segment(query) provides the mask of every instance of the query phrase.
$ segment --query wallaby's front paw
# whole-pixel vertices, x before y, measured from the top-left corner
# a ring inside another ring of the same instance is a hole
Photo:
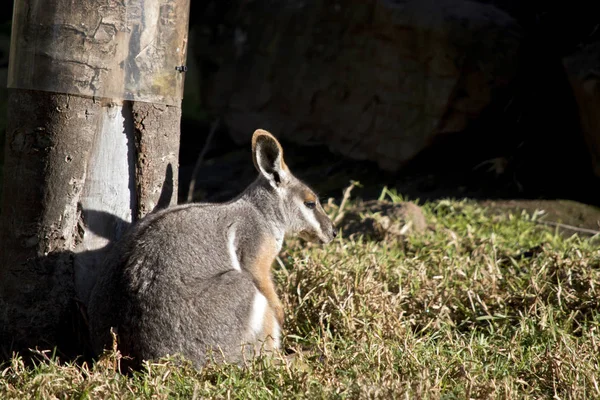
[[[282,327],[284,322],[284,316],[285,318],[283,307],[281,303],[277,303],[279,304],[274,305],[273,309],[275,316],[280,327]]]

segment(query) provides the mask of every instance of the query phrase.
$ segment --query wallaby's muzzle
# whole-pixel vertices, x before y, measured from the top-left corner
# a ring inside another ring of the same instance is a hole
[[[315,243],[323,244],[327,244],[331,242],[337,235],[337,231],[335,227],[332,222],[327,215],[323,211],[323,215],[318,215],[317,219],[321,228],[317,230],[309,229],[304,230],[299,233],[299,237],[307,241]]]

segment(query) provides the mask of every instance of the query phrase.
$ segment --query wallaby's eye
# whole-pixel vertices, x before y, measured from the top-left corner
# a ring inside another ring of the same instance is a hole
[[[316,203],[312,201],[307,201],[305,202],[304,203],[304,204],[307,208],[312,209],[314,209],[316,205]]]

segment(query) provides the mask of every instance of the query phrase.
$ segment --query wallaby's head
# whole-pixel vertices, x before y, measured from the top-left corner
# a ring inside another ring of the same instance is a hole
[[[316,242],[329,243],[336,235],[336,231],[332,222],[323,209],[314,191],[293,175],[285,163],[283,157],[283,150],[280,144],[274,136],[265,130],[258,129],[253,133],[252,144],[253,161],[262,179],[266,180],[275,194],[279,198],[287,225],[286,229],[288,233],[297,234],[306,240]]]

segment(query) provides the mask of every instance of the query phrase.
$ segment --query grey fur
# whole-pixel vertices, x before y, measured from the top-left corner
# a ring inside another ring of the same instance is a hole
[[[136,365],[143,360],[154,360],[167,355],[181,354],[199,366],[204,365],[209,351],[214,350],[218,361],[239,362],[257,349],[266,338],[263,333],[252,332],[249,326],[253,302],[257,292],[257,276],[250,267],[258,258],[262,243],[276,243],[280,251],[284,235],[296,234],[325,243],[331,241],[335,235],[335,229],[319,203],[307,207],[300,198],[313,191],[292,175],[283,162],[283,153],[277,140],[266,131],[257,130],[253,137],[253,158],[260,175],[244,192],[230,202],[218,204],[190,204],[175,206],[148,215],[133,226],[111,250],[103,269],[104,273],[98,280],[91,294],[88,315],[92,345],[98,354],[111,343],[110,329],[115,327],[121,352],[133,358]],[[241,270],[234,269],[228,246],[230,237],[235,237],[234,246]],[[251,343],[250,351],[243,355],[240,347],[244,343]]]

